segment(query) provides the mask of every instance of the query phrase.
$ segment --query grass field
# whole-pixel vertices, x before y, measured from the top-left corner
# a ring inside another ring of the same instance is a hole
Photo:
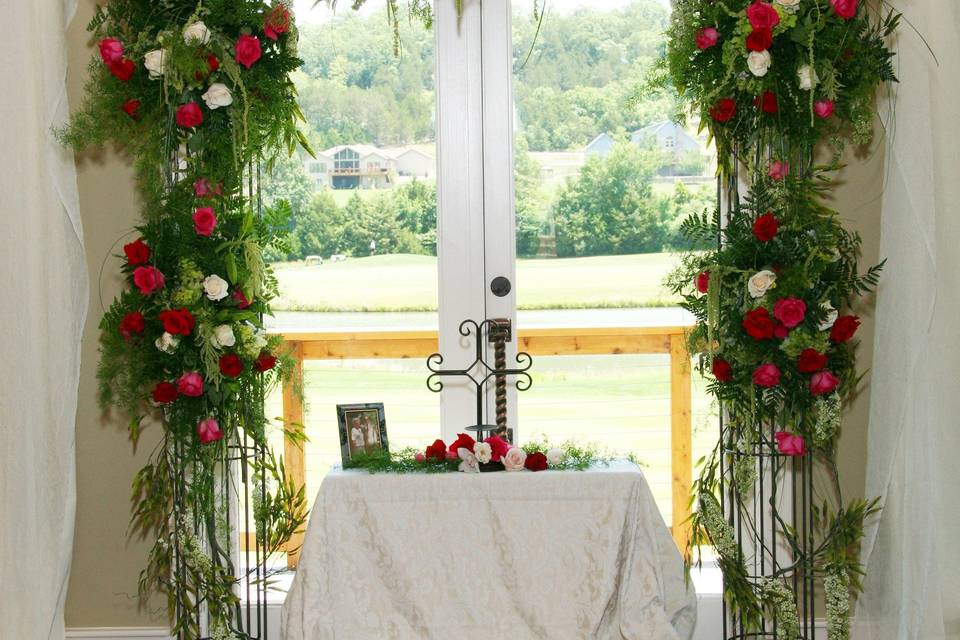
[[[275,266],[282,296],[272,305],[277,311],[434,311],[437,306],[437,261],[435,257],[411,255],[385,255],[350,259],[345,262],[308,267],[298,263],[282,263]],[[676,301],[661,284],[676,263],[676,255],[660,253],[636,255],[557,259],[524,259],[517,262],[517,284],[518,308],[525,309],[626,308],[675,305]]]
[[[556,443],[572,438],[584,443],[595,443],[617,454],[634,453],[645,465],[645,473],[663,516],[669,521],[671,510],[669,360],[667,355],[634,355],[622,356],[537,357],[533,371],[534,384],[529,391],[519,394],[520,438],[524,440],[544,435]],[[423,448],[440,435],[439,396],[428,391],[424,383],[426,370],[423,362],[406,360],[370,360],[366,361],[314,361],[305,363],[305,393],[308,403],[305,425],[310,441],[306,444],[307,490],[311,501],[329,467],[340,462],[340,455],[335,404],[356,402],[384,402],[391,450],[409,447]],[[694,375],[694,460],[705,454],[716,440],[716,421],[704,389],[704,379]],[[277,416],[282,411],[279,393],[268,399],[268,415]]]

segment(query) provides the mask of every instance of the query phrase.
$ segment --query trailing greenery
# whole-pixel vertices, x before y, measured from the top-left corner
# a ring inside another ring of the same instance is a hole
[[[173,634],[199,639],[202,610],[219,638],[249,637],[234,589],[247,578],[234,561],[233,525],[228,515],[238,475],[260,484],[249,491],[257,544],[269,555],[278,551],[306,521],[304,488],[295,486],[267,445],[269,423],[261,400],[291,371],[291,361],[279,350],[280,338],[263,333],[262,317],[276,293],[276,281],[262,255],[269,246],[280,251],[291,208],[283,201],[264,207],[257,193],[261,172],[278,153],[288,154],[307,141],[297,128],[302,119],[290,74],[301,64],[296,54],[296,28],[284,3],[255,0],[113,0],[98,10],[88,29],[98,41],[100,55],[91,61],[84,103],[60,137],[77,151],[112,144],[134,163],[144,218],[124,248],[121,274],[127,286],[101,320],[100,401],[126,412],[134,445],[144,425],[159,423],[162,434],[145,467],[133,478],[131,534],[154,542],[139,582],[141,597],[157,590],[167,596]],[[297,430],[285,424],[288,436],[303,441]]]

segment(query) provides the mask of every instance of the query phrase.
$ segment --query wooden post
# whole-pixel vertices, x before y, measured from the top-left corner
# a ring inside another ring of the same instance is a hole
[[[303,373],[303,343],[298,341],[286,342],[290,349],[289,354],[296,362],[290,378],[285,382],[283,390],[283,417],[286,429],[304,430],[304,413],[302,397]],[[284,463],[288,479],[298,488],[305,485],[304,443],[293,442],[288,438],[284,439]],[[298,562],[300,549],[304,536],[303,530],[292,535],[286,546],[289,570],[295,569]]]
[[[689,523],[685,522],[690,515],[689,500],[692,483],[692,399],[690,357],[685,344],[685,337],[681,332],[670,335],[670,361],[671,411],[672,535],[682,554],[685,550],[690,534]]]

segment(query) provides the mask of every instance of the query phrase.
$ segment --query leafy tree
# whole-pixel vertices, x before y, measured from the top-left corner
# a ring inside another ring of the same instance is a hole
[[[516,233],[517,254],[521,256],[531,256],[536,254],[539,247],[539,235],[544,223],[544,211],[545,198],[541,188],[541,169],[539,163],[532,159],[527,150],[527,143],[524,135],[518,135],[515,142],[514,160]]]

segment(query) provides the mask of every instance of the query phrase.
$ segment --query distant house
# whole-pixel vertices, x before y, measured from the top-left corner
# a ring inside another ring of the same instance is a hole
[[[615,145],[615,141],[612,136],[605,132],[595,137],[585,148],[584,151],[587,157],[596,156],[604,157],[608,155]]]
[[[701,146],[695,138],[685,131],[683,127],[669,120],[654,123],[631,133],[630,140],[635,146],[643,146],[651,143],[657,148],[665,152],[680,155],[690,151],[701,151]]]
[[[335,146],[318,153],[316,158],[305,158],[304,167],[307,174],[318,187],[329,187],[333,189],[357,189],[386,188],[392,186],[398,176],[409,177],[436,178],[436,161],[426,150],[416,147],[403,147],[387,150],[364,144],[352,144]]]

